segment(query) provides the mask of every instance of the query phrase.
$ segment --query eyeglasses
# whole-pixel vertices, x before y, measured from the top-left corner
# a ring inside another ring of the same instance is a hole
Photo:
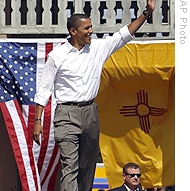
[[[127,175],[131,178],[137,176],[139,179],[141,176],[141,174],[133,174],[125,173],[125,175]]]

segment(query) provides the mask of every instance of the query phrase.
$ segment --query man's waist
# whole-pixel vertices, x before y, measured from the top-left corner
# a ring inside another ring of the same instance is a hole
[[[90,105],[94,103],[94,99],[93,99],[89,101],[75,102],[71,102],[71,101],[63,103],[59,103],[56,105],[64,105],[73,106],[84,107]]]

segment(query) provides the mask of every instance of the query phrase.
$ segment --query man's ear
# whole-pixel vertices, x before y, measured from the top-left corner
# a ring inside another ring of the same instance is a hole
[[[76,29],[73,27],[72,26],[69,30],[69,31],[72,37],[73,36],[76,34]]]
[[[125,176],[127,175],[123,174],[123,179],[125,182]]]

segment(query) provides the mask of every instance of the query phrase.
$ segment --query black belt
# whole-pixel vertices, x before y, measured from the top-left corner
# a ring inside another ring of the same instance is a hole
[[[82,102],[70,102],[60,103],[57,105],[64,105],[73,106],[84,107],[90,105],[94,102],[94,98],[93,100],[88,101],[84,102],[86,101]]]

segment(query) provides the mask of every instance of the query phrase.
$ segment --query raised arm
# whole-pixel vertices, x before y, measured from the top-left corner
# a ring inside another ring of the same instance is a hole
[[[144,11],[143,12],[139,17],[128,25],[128,28],[131,35],[134,35],[136,31],[140,28],[147,18],[149,14],[150,15],[152,13],[155,7],[156,0],[147,0],[146,10]]]

